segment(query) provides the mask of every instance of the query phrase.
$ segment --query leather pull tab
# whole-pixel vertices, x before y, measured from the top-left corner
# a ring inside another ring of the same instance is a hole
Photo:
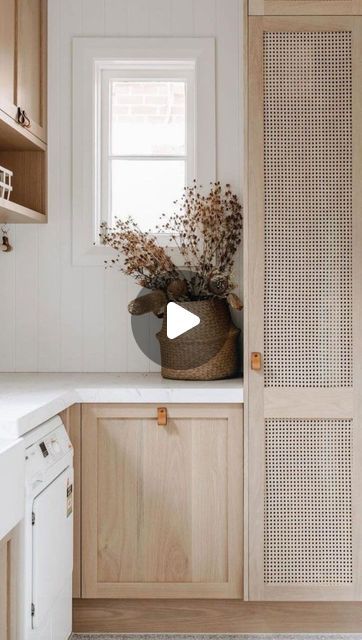
[[[167,408],[163,407],[158,407],[157,412],[157,420],[158,426],[166,426],[167,424]]]
[[[251,369],[256,371],[260,371],[262,366],[262,360],[261,353],[259,352],[252,352],[251,355]]]

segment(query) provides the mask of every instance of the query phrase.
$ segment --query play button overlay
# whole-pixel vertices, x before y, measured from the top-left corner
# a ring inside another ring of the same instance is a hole
[[[172,340],[189,331],[200,324],[200,317],[177,304],[178,303],[170,302],[167,305],[167,337]]]
[[[185,370],[196,368],[212,360],[223,347],[226,337],[224,331],[220,331],[220,309],[215,310],[215,314],[210,313],[210,301],[199,301],[195,306],[195,302],[187,300],[183,301],[176,298],[168,300],[165,308],[158,315],[148,309],[146,313],[139,315],[131,315],[130,319],[133,338],[138,348],[130,342],[128,346],[128,355],[133,371],[139,371],[147,369],[149,359],[158,366],[162,365],[170,369]],[[150,289],[144,287],[138,291],[137,299],[150,294]],[[190,280],[198,275],[185,271],[185,277]],[[163,357],[161,363],[161,347],[163,351]],[[204,327],[209,327],[205,333]]]

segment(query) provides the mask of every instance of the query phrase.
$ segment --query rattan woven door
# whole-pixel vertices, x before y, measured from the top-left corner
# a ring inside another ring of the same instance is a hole
[[[247,331],[249,349],[262,354],[262,369],[248,371],[249,488],[248,493],[248,579],[250,600],[349,600],[361,598],[362,428],[362,123],[362,17],[303,17],[252,17],[249,23],[249,152],[248,295],[251,307]]]

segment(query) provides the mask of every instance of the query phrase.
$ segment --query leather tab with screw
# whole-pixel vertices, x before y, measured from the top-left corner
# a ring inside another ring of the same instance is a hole
[[[163,407],[159,407],[157,410],[157,421],[159,426],[166,426],[167,424],[167,408]]]
[[[260,371],[262,366],[262,360],[261,353],[259,352],[252,352],[251,355],[251,369],[256,371]]]

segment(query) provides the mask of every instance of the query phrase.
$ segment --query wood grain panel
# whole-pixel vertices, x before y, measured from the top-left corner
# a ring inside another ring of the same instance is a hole
[[[17,37],[17,91],[16,102],[18,106],[25,110],[31,122],[30,131],[45,141],[45,133],[46,119],[45,114],[46,78],[46,0],[17,0],[17,24],[18,28]]]
[[[131,582],[139,580],[138,560],[142,561],[138,552],[139,544],[138,507],[140,489],[138,476],[139,470],[139,458],[141,451],[142,424],[137,421],[131,421],[128,429],[121,426],[118,419],[110,420],[99,420],[95,437],[98,441],[97,465],[98,481],[97,493],[99,497],[97,513],[98,545],[97,557],[93,560],[98,566],[97,579],[101,582]],[[84,429],[88,429],[86,409],[84,413],[85,424]],[[89,489],[85,485],[85,492]]]
[[[16,535],[16,528],[0,541],[0,636],[1,640],[15,640],[17,624],[16,617]]]
[[[13,191],[10,199],[16,203],[34,210],[42,214],[46,214],[46,154],[41,151],[0,151],[0,164],[13,171]]]
[[[343,389],[287,389],[282,388],[278,389],[264,389],[265,417],[299,418],[349,418],[353,413],[353,390],[349,388]]]
[[[362,628],[362,609],[360,603],[347,602],[343,603],[298,603],[242,602],[238,600],[212,600],[193,600],[75,600],[73,610],[73,631],[81,633],[191,633],[233,633],[237,634],[268,633],[360,633]]]
[[[15,66],[16,28],[16,0],[1,0],[0,41],[1,45],[0,50],[0,108],[12,117],[16,111],[15,80],[14,70]]]
[[[189,426],[192,436],[191,466],[192,488],[192,540],[193,562],[192,572],[194,580],[200,582],[227,582],[228,578],[228,482],[227,472],[229,456],[228,443],[228,426],[225,420],[209,418],[206,425],[196,420],[192,420]]]
[[[141,426],[142,455],[143,459],[141,468],[138,472],[138,477],[141,477],[143,500],[141,521],[137,523],[141,525],[140,538],[140,551],[142,566],[140,580],[144,582],[167,583],[182,583],[193,582],[192,562],[194,558],[192,534],[192,488],[190,480],[192,476],[192,430],[186,420],[170,418],[166,427],[157,427],[153,418],[149,420],[143,420]]]
[[[249,15],[343,15],[362,15],[362,4],[361,0],[249,0]]]
[[[220,405],[209,408],[203,405],[171,405],[167,408],[169,417],[167,427],[157,427],[156,405],[83,405],[82,545],[83,549],[83,596],[88,597],[224,597],[240,597],[242,593],[242,409],[236,406]]]

